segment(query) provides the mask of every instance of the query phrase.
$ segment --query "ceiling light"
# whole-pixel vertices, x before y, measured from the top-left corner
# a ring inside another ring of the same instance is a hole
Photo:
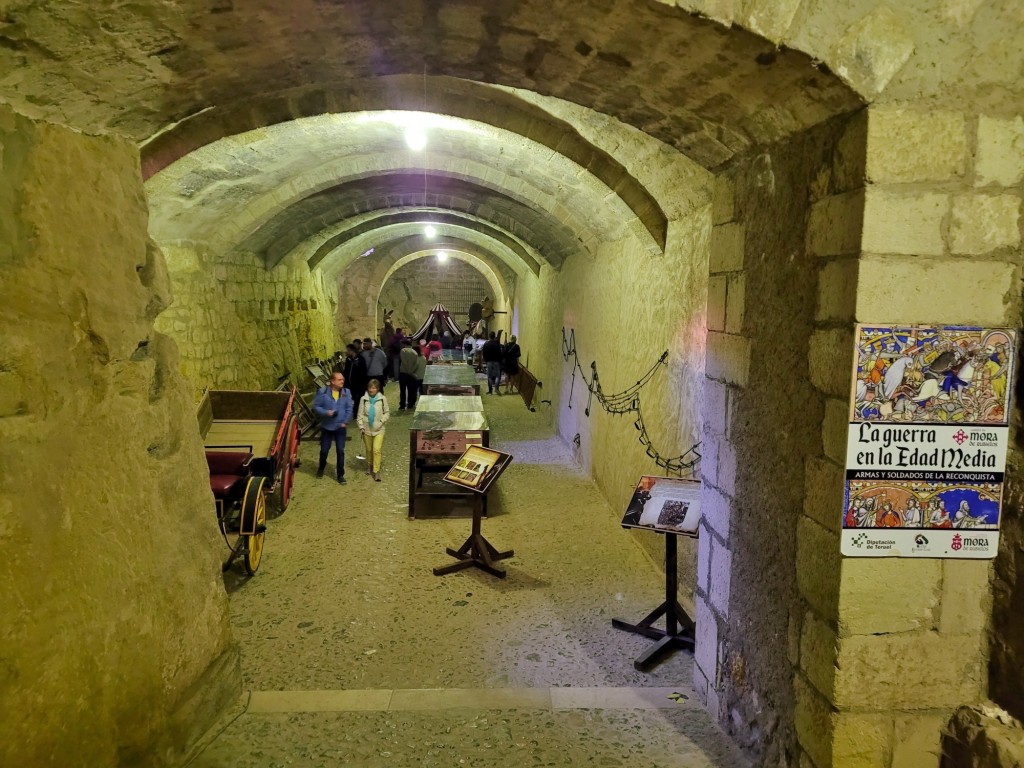
[[[424,235],[428,238],[433,238],[436,236],[437,232],[435,227],[431,225],[427,225],[424,229]]]
[[[439,262],[446,262],[448,258],[448,254],[442,250],[437,253],[437,258]]]
[[[414,151],[419,151],[425,149],[427,142],[427,137],[425,131],[421,128],[417,126],[409,126],[405,132],[405,140],[408,147]]]

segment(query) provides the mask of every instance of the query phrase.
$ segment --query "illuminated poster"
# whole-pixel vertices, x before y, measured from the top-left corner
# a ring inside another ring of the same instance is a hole
[[[842,554],[849,556],[991,558],[997,555],[1002,492],[1007,450],[1015,336],[1013,330],[955,326],[919,327],[857,325],[847,450],[845,499],[842,527]]]

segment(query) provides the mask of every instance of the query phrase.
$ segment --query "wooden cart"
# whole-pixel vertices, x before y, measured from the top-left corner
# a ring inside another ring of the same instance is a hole
[[[197,417],[206,452],[211,487],[217,504],[217,520],[231,553],[224,565],[226,571],[237,557],[241,557],[247,573],[254,574],[258,568],[262,554],[266,528],[266,497],[270,497],[273,511],[282,514],[290,502],[295,470],[299,463],[299,421],[293,410],[298,392],[292,391],[208,391],[199,406]]]

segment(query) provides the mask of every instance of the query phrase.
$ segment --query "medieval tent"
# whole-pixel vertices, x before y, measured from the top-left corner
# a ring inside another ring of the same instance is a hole
[[[449,312],[442,304],[438,303],[431,309],[427,318],[421,327],[411,337],[415,343],[424,338],[428,340],[435,334],[439,337],[448,329],[456,340],[462,337],[463,332],[452,318]]]

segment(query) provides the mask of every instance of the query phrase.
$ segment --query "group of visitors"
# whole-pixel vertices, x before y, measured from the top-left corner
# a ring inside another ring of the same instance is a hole
[[[384,390],[389,377],[399,383],[399,411],[414,410],[430,356],[441,352],[443,345],[435,334],[429,342],[421,341],[418,346],[398,328],[390,341],[389,352],[394,348],[394,338],[400,339],[393,355],[387,353],[370,338],[355,339],[346,346],[344,361],[331,374],[329,384],[317,391],[312,408],[320,418],[321,438],[317,478],[323,478],[332,444],[335,448],[337,482],[345,485],[345,447],[348,426],[354,417],[363,439],[364,450],[368,473],[377,483],[381,481],[382,450],[386,424],[390,417],[390,408]],[[506,393],[510,391],[519,370],[518,362],[521,352],[515,335],[503,346],[492,332],[482,351],[487,370],[488,394],[500,393],[501,377],[505,375]]]
[[[377,481],[381,481],[382,449],[386,423],[390,417],[390,408],[384,392],[389,376],[398,380],[400,388],[400,411],[414,410],[426,369],[427,359],[420,348],[412,346],[412,338],[400,337],[400,347],[393,364],[385,352],[371,338],[355,339],[347,345],[344,362],[332,373],[328,385],[320,389],[314,399],[313,408],[320,418],[321,434],[319,463],[317,477],[323,477],[332,444],[335,448],[338,483],[345,484],[345,445],[348,425],[354,417],[364,440],[364,454],[358,457],[367,461],[367,472]],[[397,328],[396,337],[402,332]]]
[[[502,345],[498,340],[496,334],[491,332],[487,341],[483,345],[481,352],[486,371],[488,384],[488,394],[502,394],[501,387],[503,376],[505,385],[505,394],[510,393],[520,372],[519,363],[521,352],[515,335],[510,336],[508,343]]]

